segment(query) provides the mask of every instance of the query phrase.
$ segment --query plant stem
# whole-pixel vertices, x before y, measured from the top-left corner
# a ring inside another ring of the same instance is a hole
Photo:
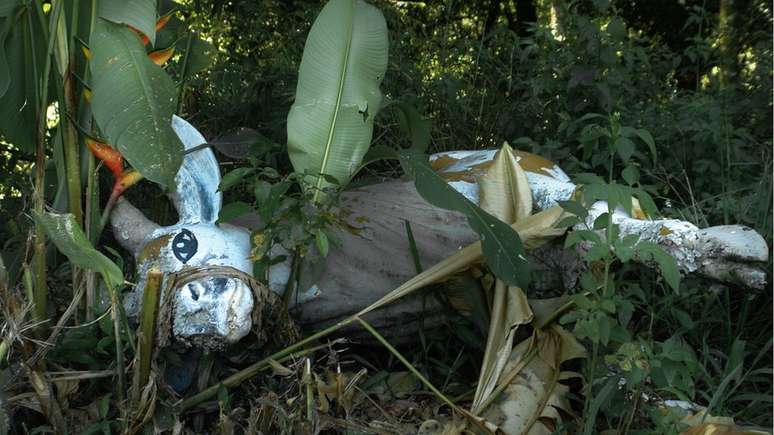
[[[69,41],[64,14],[59,15],[56,28],[50,33],[56,37],[55,54],[60,74],[61,86],[57,86],[57,93],[59,113],[59,132],[62,142],[65,160],[65,177],[67,186],[68,210],[73,215],[78,226],[83,228],[82,194],[78,142],[77,132],[71,123],[72,115],[77,111],[74,96],[72,69],[74,65],[72,61],[73,57],[68,46]],[[72,284],[73,292],[77,291],[79,286],[84,285],[83,272],[80,268],[72,266]],[[77,16],[78,6],[75,2],[73,15]]]
[[[193,32],[189,32],[187,36],[186,46],[186,50],[183,57],[180,74],[180,80],[177,105],[177,112],[182,115],[183,102],[185,95],[186,76],[193,36],[194,34]]]
[[[351,316],[294,344],[263,359],[253,364],[229,377],[217,384],[213,385],[182,402],[179,407],[180,412],[187,410],[216,395],[220,387],[230,388],[254,376],[262,370],[270,366],[270,361],[273,360],[279,361],[284,358],[291,355],[298,356],[308,353],[309,351],[296,352],[308,344],[314,341],[322,338],[351,323],[355,320],[356,316]]]
[[[149,271],[145,288],[143,292],[143,300],[140,324],[140,331],[137,337],[138,343],[137,347],[138,368],[138,377],[134,382],[133,403],[138,403],[141,390],[148,382],[155,339],[155,335],[163,274],[157,269]]]
[[[118,297],[118,290],[109,282],[105,282],[110,288],[112,316],[114,334],[116,358],[116,372],[118,381],[117,388],[118,403],[124,402],[126,389],[125,376],[124,357],[121,330],[121,323],[120,318],[121,316]]]
[[[440,391],[427,379],[399,352],[380,334],[368,323],[359,317],[355,319],[372,335],[384,346],[418,379],[440,399],[448,405],[454,410],[458,410],[458,407],[446,396]]]
[[[43,76],[34,78],[39,81],[39,98],[36,105],[38,112],[36,131],[35,195],[35,212],[42,214],[44,210],[45,196],[45,136],[47,121],[48,93],[48,86],[57,25],[62,11],[62,1],[54,2],[51,17],[53,28],[49,33],[47,52],[44,65]],[[41,223],[36,222],[35,228],[34,256],[33,263],[35,279],[34,298],[34,309],[33,316],[36,322],[42,322],[47,316],[47,306],[48,290],[46,281],[45,232]],[[30,38],[34,47],[33,31],[30,24]],[[36,65],[36,59],[32,58],[32,64]]]

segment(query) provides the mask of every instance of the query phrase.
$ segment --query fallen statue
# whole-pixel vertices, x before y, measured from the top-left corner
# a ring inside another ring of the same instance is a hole
[[[184,344],[213,349],[239,341],[253,329],[254,310],[262,303],[252,276],[250,231],[257,223],[256,217],[241,218],[229,224],[216,224],[223,199],[218,189],[220,174],[216,158],[208,147],[187,154],[175,180],[177,189],[169,195],[180,216],[177,224],[163,227],[148,219],[125,199],[119,200],[110,218],[115,238],[137,258],[138,280],[133,290],[127,293],[124,304],[129,317],[138,315],[148,272],[155,268],[166,275],[209,267],[217,271],[196,275],[172,287],[173,295],[166,295],[173,339]],[[326,326],[369,305],[417,274],[404,227],[406,220],[410,222],[422,265],[431,266],[478,239],[463,215],[431,206],[419,196],[412,182],[395,180],[344,191],[340,200],[341,214],[355,231],[337,230],[343,248],[333,248],[323,262],[317,281],[296,291],[289,306],[298,326],[312,330]],[[620,237],[633,234],[658,244],[675,259],[682,273],[696,273],[724,283],[760,290],[765,284],[766,275],[759,264],[768,260],[768,248],[762,236],[748,227],[733,225],[700,229],[688,222],[673,219],[641,220],[618,208],[612,218],[620,227]],[[414,336],[421,320],[426,327],[440,324],[443,314],[438,304],[411,295],[370,313],[366,318],[386,335],[397,339]],[[583,266],[578,253],[557,243],[549,243],[529,253],[530,261],[540,273],[534,290],[565,291],[575,287]],[[541,210],[554,206],[558,201],[570,199],[577,187],[556,164],[533,154],[516,152],[532,191],[534,208]],[[457,151],[431,155],[431,165],[451,186],[478,205],[479,199],[476,176],[490,165],[497,151]],[[172,126],[187,150],[206,142],[202,135],[182,118],[174,117]],[[286,290],[291,268],[290,259],[269,268],[269,289],[279,295]],[[591,206],[589,223],[608,209],[602,201]],[[272,254],[288,254],[277,247]]]

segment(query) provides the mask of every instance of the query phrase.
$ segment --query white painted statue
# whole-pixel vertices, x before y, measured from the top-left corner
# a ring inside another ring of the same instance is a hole
[[[354,230],[336,230],[343,247],[331,249],[314,284],[298,292],[291,302],[291,313],[301,326],[313,331],[360,310],[417,274],[405,232],[404,219],[410,222],[423,266],[429,267],[478,239],[461,214],[433,207],[420,197],[411,181],[394,180],[344,191],[340,203],[341,215]],[[125,199],[119,201],[111,217],[115,238],[138,259],[138,283],[125,297],[128,315],[137,316],[147,273],[152,267],[166,273],[207,266],[227,266],[247,274],[251,274],[249,228],[257,223],[255,217],[240,218],[231,225],[216,223],[222,200],[218,187],[221,177],[213,152],[206,148],[187,154],[176,178],[177,191],[170,195],[181,219],[174,225],[163,228],[147,219]],[[768,248],[763,238],[751,229],[736,225],[700,229],[688,222],[671,219],[646,220],[632,217],[622,210],[615,211],[614,220],[620,227],[621,237],[632,234],[659,244],[676,259],[682,273],[694,273],[742,287],[763,288],[767,276],[759,266],[768,260]],[[251,331],[254,296],[249,285],[237,276],[211,276],[192,281],[174,290],[171,329],[175,339],[183,344],[215,348],[238,341]],[[415,336],[420,316],[425,327],[440,324],[442,309],[418,296],[410,296],[373,312],[367,317],[373,325],[395,339]],[[526,172],[536,209],[543,210],[571,197],[576,187],[556,164],[533,154],[517,152],[520,164]],[[497,151],[480,150],[442,153],[431,156],[431,165],[448,183],[478,205],[477,176],[490,165]],[[562,292],[574,288],[582,265],[576,252],[553,242],[530,253],[531,264],[542,273],[535,288]],[[187,122],[175,116],[173,126],[187,150],[205,142],[201,134]],[[269,269],[269,288],[279,294],[284,293],[290,273],[290,259]],[[608,210],[606,203],[592,205],[589,221]]]

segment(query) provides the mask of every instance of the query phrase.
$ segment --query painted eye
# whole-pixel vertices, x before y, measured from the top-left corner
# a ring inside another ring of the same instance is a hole
[[[185,264],[189,260],[195,255],[198,249],[198,241],[192,232],[186,229],[182,229],[174,238],[172,242],[172,249],[173,253],[178,260]]]

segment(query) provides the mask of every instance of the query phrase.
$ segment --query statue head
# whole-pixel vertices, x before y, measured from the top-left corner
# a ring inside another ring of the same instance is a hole
[[[124,199],[119,201],[111,217],[116,239],[126,248],[133,252],[137,261],[138,275],[136,287],[126,295],[124,303],[128,316],[133,317],[139,313],[148,272],[154,269],[164,273],[164,292],[169,294],[162,294],[162,304],[170,304],[172,334],[177,341],[207,348],[215,348],[238,341],[250,332],[252,324],[251,317],[254,301],[251,285],[246,279],[251,273],[249,232],[241,228],[217,223],[223,197],[219,191],[220,175],[218,164],[212,151],[208,147],[187,153],[175,178],[175,190],[168,194],[180,217],[175,225],[163,227],[150,221]],[[206,142],[203,136],[192,126],[181,118],[174,116],[172,126],[187,151]],[[194,271],[205,268],[213,273],[198,274],[198,278],[184,281],[178,286],[169,288],[171,274]],[[218,268],[237,273],[218,273]]]

